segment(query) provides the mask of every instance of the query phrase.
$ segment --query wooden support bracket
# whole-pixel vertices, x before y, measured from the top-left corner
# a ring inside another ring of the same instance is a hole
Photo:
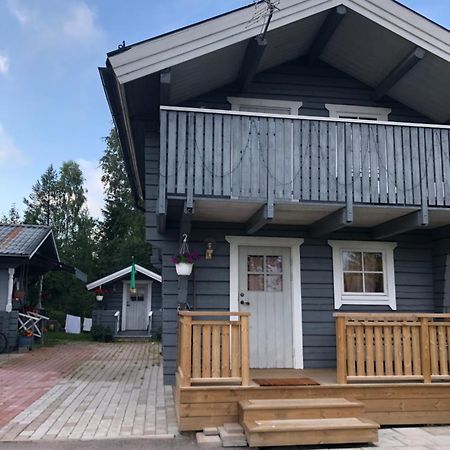
[[[426,51],[420,47],[416,47],[402,62],[390,72],[387,76],[376,88],[372,96],[374,100],[379,100],[387,94],[390,89],[394,86],[414,67],[425,57]]]
[[[248,44],[245,55],[240,71],[239,78],[238,78],[241,90],[244,91],[246,90],[256,74],[262,58],[265,51],[267,47],[267,39],[263,39],[259,36],[251,39]]]
[[[263,227],[272,220],[274,216],[273,212],[273,208],[271,208],[266,204],[261,207],[247,222],[246,226],[246,230],[247,234],[253,234],[260,230]]]
[[[425,228],[429,225],[428,220],[424,220],[424,218],[421,209],[412,213],[403,216],[385,223],[381,224],[374,228],[372,232],[373,238],[378,240],[387,238],[410,231],[420,228]]]
[[[160,71],[160,105],[171,106],[171,83],[172,79],[171,72],[171,68]]]
[[[351,217],[348,213],[347,208],[343,208],[323,218],[311,225],[311,237],[321,237],[343,228],[350,225],[354,222]]]

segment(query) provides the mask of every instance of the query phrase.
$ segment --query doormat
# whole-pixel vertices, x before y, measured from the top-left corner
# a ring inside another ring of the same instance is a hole
[[[321,384],[310,378],[258,378],[253,380],[254,382],[261,386],[316,386]]]

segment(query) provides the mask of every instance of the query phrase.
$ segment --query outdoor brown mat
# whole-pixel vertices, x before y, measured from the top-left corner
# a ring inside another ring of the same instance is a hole
[[[252,380],[260,386],[315,386],[321,384],[310,378],[258,378]]]

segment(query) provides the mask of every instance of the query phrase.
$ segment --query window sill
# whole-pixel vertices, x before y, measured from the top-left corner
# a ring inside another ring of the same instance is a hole
[[[347,296],[340,299],[336,299],[335,307],[336,311],[345,305],[360,306],[389,306],[393,311],[397,310],[396,299],[388,297],[364,296],[355,296],[347,297]]]

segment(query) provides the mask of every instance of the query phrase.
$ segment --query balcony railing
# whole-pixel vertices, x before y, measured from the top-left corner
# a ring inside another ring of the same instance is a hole
[[[221,385],[238,385],[247,386],[249,382],[249,313],[229,312],[180,312],[178,338],[178,374],[181,386],[186,387],[196,384]]]
[[[428,383],[435,381],[450,381],[450,314],[409,314],[393,313],[381,314],[359,313],[336,313],[337,382],[341,384],[354,381],[370,382],[375,381],[421,381]]]
[[[216,197],[253,200],[271,204],[277,201],[339,202],[350,206],[354,204],[401,205],[423,208],[434,207],[450,207],[450,127],[442,126],[291,116],[281,116],[252,113],[168,107],[161,107],[160,207],[164,208],[167,196],[183,198],[191,205],[196,197]]]

